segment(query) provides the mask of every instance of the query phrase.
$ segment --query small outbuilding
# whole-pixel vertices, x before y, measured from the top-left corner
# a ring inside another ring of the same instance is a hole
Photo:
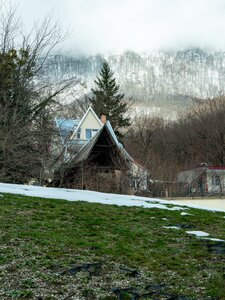
[[[181,193],[185,196],[200,196],[221,195],[225,194],[225,166],[199,166],[201,167],[194,168],[189,170],[183,171],[178,174],[178,185],[179,183]]]

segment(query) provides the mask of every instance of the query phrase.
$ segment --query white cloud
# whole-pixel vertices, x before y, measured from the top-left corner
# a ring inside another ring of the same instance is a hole
[[[55,16],[61,23],[66,28],[69,24],[72,31],[71,37],[65,44],[65,50],[79,50],[86,53],[121,51],[129,49],[137,51],[145,51],[163,48],[177,48],[193,46],[219,48],[225,48],[225,0],[47,0],[20,0],[19,12],[26,24],[31,24],[35,18],[40,20],[48,11],[53,11]]]

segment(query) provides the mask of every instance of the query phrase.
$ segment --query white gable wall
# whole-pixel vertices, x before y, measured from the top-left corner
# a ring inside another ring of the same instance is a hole
[[[89,110],[86,116],[81,125],[80,134],[80,138],[82,139],[86,139],[86,129],[90,129],[94,130],[97,129],[97,130],[101,129],[103,125],[101,125],[94,115],[91,110]]]

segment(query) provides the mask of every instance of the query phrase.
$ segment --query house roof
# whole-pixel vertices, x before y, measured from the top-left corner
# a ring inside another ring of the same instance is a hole
[[[94,111],[91,106],[90,106],[84,115],[81,120],[77,119],[67,119],[61,118],[55,119],[56,125],[58,128],[63,142],[69,142],[66,144],[71,146],[80,144],[80,151],[75,153],[73,158],[70,157],[70,162],[72,161],[74,165],[78,165],[85,161],[89,158],[91,152],[101,134],[102,134],[103,130],[107,130],[108,136],[111,140],[111,144],[116,146],[119,155],[125,162],[130,163],[136,163],[133,159],[126,151],[123,146],[119,141],[113,129],[109,120],[108,119],[104,125]],[[90,140],[85,142],[73,139],[79,129],[87,116],[90,111],[99,124],[100,128],[96,134]],[[99,147],[99,145],[96,146]]]
[[[117,146],[121,151],[121,153],[127,161],[128,160],[134,162],[133,158],[129,155],[127,151],[124,149],[123,144],[121,144],[118,140],[116,135],[111,125],[110,121],[107,121],[106,124],[107,128],[109,131],[114,141]]]
[[[107,121],[104,126],[100,129],[99,130],[96,135],[87,142],[81,149],[74,158],[73,160],[73,164],[76,165],[78,165],[83,162],[87,160],[92,150],[101,134],[102,134],[103,130],[107,130],[108,133],[110,138],[111,138],[112,144],[114,144],[117,148],[119,150],[121,157],[122,157],[126,160],[133,161],[133,160],[129,154],[127,153],[123,147],[123,145],[119,142],[111,125],[109,121]]]
[[[55,121],[56,125],[59,130],[60,136],[62,139],[64,143],[65,141],[65,140],[69,138],[69,136],[77,127],[80,122],[80,120],[78,119],[73,119],[57,118]]]
[[[209,166],[211,167],[207,167],[207,169],[212,170],[225,170],[225,166]]]
[[[96,135],[92,138],[85,144],[84,145],[74,158],[73,160],[73,164],[76,165],[80,164],[81,163],[87,159],[97,140],[103,129],[103,128],[99,130]]]
[[[110,121],[107,121],[105,126],[106,126],[110,133],[115,143],[119,148],[123,148],[123,145],[119,142],[113,129],[111,125]]]

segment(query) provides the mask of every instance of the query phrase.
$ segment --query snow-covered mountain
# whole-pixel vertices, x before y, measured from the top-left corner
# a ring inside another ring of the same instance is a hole
[[[190,105],[192,97],[201,98],[210,98],[225,94],[225,51],[211,51],[195,48],[182,51],[168,51],[154,52],[147,54],[139,54],[131,51],[127,51],[119,55],[97,55],[86,57],[71,57],[64,55],[59,55],[51,57],[48,62],[48,66],[46,75],[52,80],[56,81],[64,79],[74,78],[79,80],[72,90],[72,99],[89,93],[94,84],[94,80],[100,71],[102,63],[105,58],[108,61],[121,88],[121,91],[125,93],[126,97],[131,97],[137,105],[137,110],[141,111],[145,107],[150,107],[151,112],[166,110],[175,111],[183,110]]]

